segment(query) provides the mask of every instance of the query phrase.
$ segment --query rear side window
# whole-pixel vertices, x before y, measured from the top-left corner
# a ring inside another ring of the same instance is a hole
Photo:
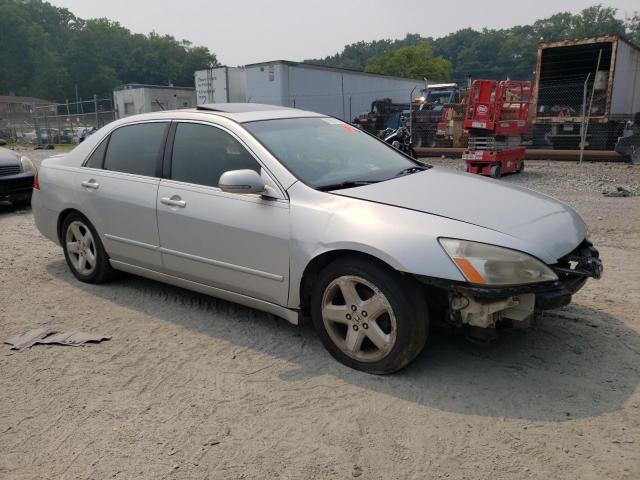
[[[225,172],[230,170],[251,169],[260,173],[260,165],[234,137],[219,128],[200,124],[180,123],[176,128],[171,167],[171,179],[206,186],[218,187],[219,178]]]
[[[105,138],[93,152],[85,164],[85,167],[95,168],[99,169],[103,168],[103,162],[108,141],[108,138]]]
[[[159,122],[123,126],[112,133],[109,141],[104,163],[104,169],[114,171],[149,176],[156,176],[157,166],[164,143],[165,133],[169,123],[163,122]]]

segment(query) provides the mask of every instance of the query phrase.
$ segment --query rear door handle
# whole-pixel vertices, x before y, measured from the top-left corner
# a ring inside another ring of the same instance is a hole
[[[89,179],[91,180],[81,182],[81,185],[84,187],[93,189],[97,189],[99,188],[99,184],[93,179]]]
[[[165,205],[178,207],[183,208],[186,206],[186,202],[182,200],[181,201],[181,197],[177,195],[173,195],[172,197],[163,197],[160,199],[161,203],[165,204]]]

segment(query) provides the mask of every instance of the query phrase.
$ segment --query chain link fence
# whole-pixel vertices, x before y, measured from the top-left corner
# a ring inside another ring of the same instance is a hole
[[[612,150],[624,129],[626,119],[612,119],[607,111],[608,89],[608,72],[599,71],[596,75],[590,74],[546,81],[538,87],[537,109],[532,127],[532,139],[534,147],[567,150],[577,150],[583,145],[585,149],[596,150]]]
[[[112,99],[99,99],[95,96],[94,99],[85,101],[46,104],[40,103],[23,105],[19,112],[5,112],[0,119],[0,137],[12,143],[36,145],[61,144],[76,144],[81,142],[86,136],[110,122],[116,118]]]

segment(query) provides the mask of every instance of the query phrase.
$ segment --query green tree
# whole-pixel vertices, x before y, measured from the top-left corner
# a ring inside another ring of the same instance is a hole
[[[569,38],[610,34],[626,34],[635,44],[640,44],[640,15],[636,13],[625,20],[621,20],[616,9],[598,4],[583,10],[579,13],[561,12],[544,19],[537,20],[530,25],[515,26],[507,29],[484,29],[480,31],[466,28],[437,39],[423,37],[418,34],[408,34],[404,39],[396,40],[387,39],[370,42],[359,42],[346,46],[341,53],[321,59],[309,60],[307,62],[349,68],[363,69],[373,57],[392,52],[405,47],[426,43],[431,46],[434,56],[443,58],[451,62],[451,80],[464,84],[468,75],[477,78],[492,78],[499,79],[508,78],[525,80],[532,78],[535,68],[537,47],[539,42]]]
[[[625,24],[628,37],[636,46],[640,46],[640,12],[634,12],[634,14],[626,18]]]
[[[172,83],[183,86],[193,86],[193,71],[217,65],[217,57],[205,47],[193,46],[187,41],[177,41],[174,37],[152,33],[148,35],[134,34],[116,22],[105,19],[84,20],[76,17],[66,9],[56,7],[40,0],[0,0],[0,40],[2,59],[0,63],[0,95],[12,92],[18,95],[36,96],[61,101],[74,98],[76,84],[81,97],[90,98],[95,94],[102,96],[110,96],[112,89],[120,83],[148,83],[165,84]]]
[[[625,25],[623,20],[616,18],[618,10],[610,7],[604,7],[600,4],[582,10],[579,14],[574,16],[572,22],[571,37],[588,37],[609,34],[625,35]]]
[[[422,43],[418,45],[403,47],[396,50],[372,57],[366,62],[365,71],[367,72],[419,79],[426,78],[432,81],[447,81],[450,79],[451,67],[451,63],[441,57],[435,57],[430,46],[426,43]]]

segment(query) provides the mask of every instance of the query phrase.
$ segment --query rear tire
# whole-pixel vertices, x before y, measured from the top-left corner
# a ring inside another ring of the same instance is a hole
[[[524,161],[521,161],[519,164],[517,172],[520,173],[522,173],[523,172],[525,168],[525,164]]]
[[[321,271],[313,286],[311,298],[311,315],[314,326],[324,346],[335,359],[352,368],[374,374],[389,374],[397,371],[409,364],[422,350],[426,342],[429,322],[427,305],[422,291],[414,281],[383,265],[354,256],[336,260]]]
[[[491,167],[490,172],[490,176],[495,179],[499,179],[501,176],[501,169],[500,165],[495,165]]]
[[[89,220],[77,211],[68,215],[63,222],[60,238],[67,263],[75,277],[81,281],[94,284],[102,283],[112,278],[115,274],[115,270],[111,267],[107,254],[95,229]]]

